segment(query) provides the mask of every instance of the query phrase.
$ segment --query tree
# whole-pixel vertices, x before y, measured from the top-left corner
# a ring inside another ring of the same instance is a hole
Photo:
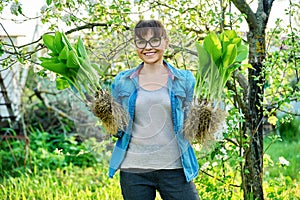
[[[249,27],[249,31],[247,34],[250,54],[249,55],[249,62],[253,68],[249,69],[248,80],[248,95],[246,96],[247,102],[245,116],[245,123],[243,129],[243,135],[246,135],[250,137],[249,147],[246,149],[245,156],[245,163],[242,172],[243,187],[245,199],[251,199],[250,196],[254,199],[264,199],[262,183],[263,171],[263,123],[264,115],[263,100],[265,79],[263,73],[262,74],[263,63],[266,56],[266,28],[271,9],[274,0],[266,0],[258,1],[258,7],[256,12],[254,13],[245,0],[232,0],[235,6],[244,14]],[[247,91],[247,88],[243,89]]]

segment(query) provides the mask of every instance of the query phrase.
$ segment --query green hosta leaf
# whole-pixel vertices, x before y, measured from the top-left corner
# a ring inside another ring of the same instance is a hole
[[[234,63],[237,56],[237,48],[235,44],[229,44],[226,49],[222,57],[223,64],[223,68],[225,71],[227,67]]]
[[[209,100],[213,100],[219,98],[217,95],[219,92],[219,90],[222,90],[221,86],[222,82],[221,77],[222,79],[218,66],[217,66],[213,63],[210,64],[210,69],[209,74],[207,74],[208,89],[209,91],[207,92],[211,95],[209,95]]]
[[[69,52],[67,60],[67,67],[69,68],[78,69],[80,68],[80,64],[78,58],[78,57],[75,51],[72,50],[70,51]]]
[[[46,34],[45,33],[42,37],[44,43],[46,47],[54,53],[56,53],[56,54],[60,52],[57,52],[55,47],[54,46],[54,36],[52,35]]]
[[[64,47],[60,53],[58,57],[60,60],[67,61],[69,52],[69,50],[67,46],[64,46]]]
[[[233,44],[236,44],[238,48],[241,44],[242,40],[241,38],[235,38],[231,40],[232,45]]]
[[[67,69],[65,64],[60,62],[58,63],[56,63],[51,60],[44,60],[43,62],[42,60],[41,66],[55,73],[59,74],[63,76],[67,76],[68,74],[68,69]]]
[[[236,62],[241,62],[245,60],[248,56],[248,47],[245,45],[240,45],[237,49],[237,53]]]
[[[211,32],[210,34],[205,37],[203,44],[204,47],[210,55],[212,55],[213,60],[216,64],[216,62],[222,55],[222,46],[220,41],[218,37],[215,32]]]
[[[199,42],[196,42],[196,46],[198,54],[199,67],[199,71],[200,70],[202,75],[204,75],[208,70],[211,62],[211,58],[209,54],[208,53]]]
[[[62,40],[62,36],[60,32],[56,31],[58,32],[55,32],[54,41],[54,46],[57,52],[60,53],[64,47],[65,46]]]
[[[56,79],[56,87],[58,90],[62,90],[70,87],[70,85],[68,81],[64,78],[62,77],[60,77]]]
[[[223,31],[220,35],[220,39],[225,41],[227,40],[231,40],[235,38],[238,38],[237,33],[233,30],[227,30]]]
[[[62,36],[62,42],[65,43],[63,44],[67,46],[69,50],[74,50],[73,46],[71,44],[66,35],[62,32],[61,34]]]
[[[88,58],[88,55],[84,45],[82,39],[79,37],[76,44],[78,56],[80,57],[84,57],[82,58],[86,59]]]

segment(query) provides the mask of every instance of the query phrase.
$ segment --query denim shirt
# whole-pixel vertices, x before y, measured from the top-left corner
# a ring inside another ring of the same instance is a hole
[[[174,126],[174,133],[177,140],[180,151],[182,164],[185,176],[188,182],[195,178],[198,174],[199,168],[197,160],[193,149],[189,141],[185,139],[182,133],[184,122],[187,116],[189,106],[192,102],[195,83],[195,79],[192,73],[187,70],[180,70],[175,68],[165,61],[163,63],[167,66],[169,74],[168,79],[168,87],[171,105],[173,126]],[[138,67],[121,72],[116,76],[112,85],[112,95],[114,99],[126,109],[129,115],[129,121],[126,132],[120,131],[115,135],[119,138],[116,143],[111,157],[109,169],[109,177],[112,178],[120,166],[126,154],[130,142],[133,123],[135,108],[135,104],[139,85],[138,84],[138,74],[144,63],[141,63]]]

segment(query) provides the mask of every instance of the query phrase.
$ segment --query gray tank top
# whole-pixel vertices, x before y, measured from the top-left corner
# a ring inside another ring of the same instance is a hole
[[[136,100],[135,115],[133,126],[132,136],[127,153],[121,165],[121,170],[132,169],[170,169],[183,168],[180,159],[180,153],[173,129],[173,125],[171,115],[171,108],[170,99],[167,86],[160,89],[151,91],[140,88],[138,92],[138,95]]]

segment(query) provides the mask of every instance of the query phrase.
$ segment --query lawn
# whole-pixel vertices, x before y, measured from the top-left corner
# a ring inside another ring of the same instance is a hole
[[[25,169],[20,168],[10,173],[8,169],[4,167],[6,161],[3,156],[9,156],[2,152],[1,156],[2,172],[0,182],[0,199],[11,200],[21,199],[62,200],[78,199],[83,200],[97,199],[106,200],[118,200],[122,199],[119,184],[119,173],[112,179],[108,178],[107,174],[110,152],[103,150],[106,144],[97,144],[99,148],[97,152],[98,156],[96,160],[91,159],[91,155],[95,155],[95,147],[92,152],[85,148],[84,144],[91,144],[96,145],[95,141],[88,141],[77,146],[73,139],[67,138],[61,139],[65,141],[61,144],[66,145],[67,140],[69,152],[72,149],[74,153],[78,152],[75,157],[56,149],[51,154],[46,152],[53,147],[47,143],[31,144],[35,152],[44,152],[42,155],[32,152],[32,166]],[[264,189],[265,199],[270,199],[293,200],[300,199],[300,154],[299,152],[300,142],[277,141],[272,143],[267,137],[264,145],[266,150],[264,157]],[[224,199],[237,200],[242,199],[242,191],[239,185],[240,181],[239,174],[234,171],[232,166],[227,163],[223,163],[223,165],[213,165],[210,172],[213,176],[213,178],[202,172],[195,180],[200,196],[204,199],[222,200]],[[44,133],[35,136],[40,141],[42,137],[46,138],[51,137]],[[84,166],[75,165],[76,158],[80,159],[80,163],[85,163]],[[226,177],[221,174],[226,169]],[[40,150],[42,145],[45,151]],[[51,158],[51,162],[45,162]],[[159,194],[156,200],[160,199]],[[34,137],[31,142],[35,142]],[[16,151],[18,146],[14,146]],[[0,150],[3,151],[3,145]],[[236,180],[233,182],[229,181]]]

